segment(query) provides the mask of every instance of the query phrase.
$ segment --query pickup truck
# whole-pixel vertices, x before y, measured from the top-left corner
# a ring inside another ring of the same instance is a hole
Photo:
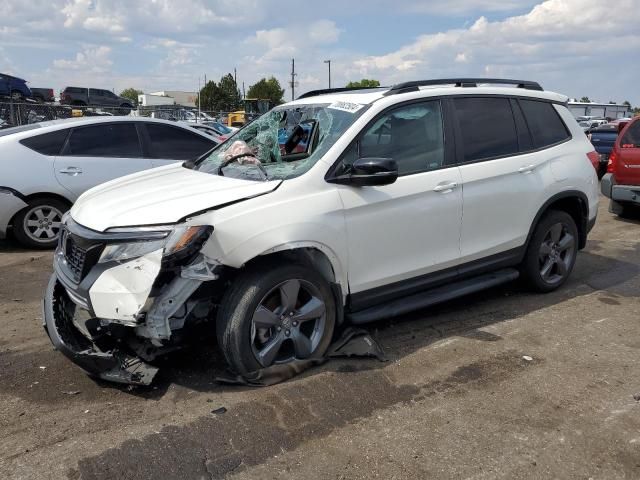
[[[588,131],[587,135],[595,150],[599,155],[599,164],[597,170],[598,178],[600,179],[605,175],[610,154],[616,141],[618,134],[618,126],[615,124],[605,124],[593,128]]]
[[[0,73],[0,96],[10,97],[14,100],[19,101],[32,96],[31,91],[27,85],[26,80],[6,74]]]
[[[54,90],[50,88],[42,88],[33,87],[31,90],[33,98],[34,99],[40,102],[54,102],[55,100],[54,94]]]
[[[66,105],[100,107],[120,107],[119,113],[126,114],[130,112],[133,107],[131,100],[123,97],[118,96],[108,90],[102,89],[75,87],[66,87],[61,93],[60,103]]]

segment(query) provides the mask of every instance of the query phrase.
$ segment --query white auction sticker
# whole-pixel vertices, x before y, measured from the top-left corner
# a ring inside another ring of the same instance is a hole
[[[328,108],[354,113],[364,107],[365,105],[354,103],[342,101],[336,101],[328,106]]]

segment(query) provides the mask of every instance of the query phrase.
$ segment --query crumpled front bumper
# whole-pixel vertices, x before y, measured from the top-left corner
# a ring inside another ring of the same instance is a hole
[[[144,362],[140,358],[131,355],[116,346],[115,341],[104,342],[106,333],[101,332],[99,319],[92,319],[86,322],[88,330],[84,334],[78,329],[73,320],[77,307],[68,295],[66,290],[53,273],[49,281],[43,302],[43,325],[55,349],[59,351],[90,375],[108,381],[127,384],[150,385],[157,372],[157,368]],[[98,348],[98,342],[102,345],[113,343],[113,348]]]

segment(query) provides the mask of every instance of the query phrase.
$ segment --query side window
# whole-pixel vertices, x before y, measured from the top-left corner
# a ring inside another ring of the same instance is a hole
[[[407,175],[436,169],[442,166],[444,162],[444,146],[442,118],[440,100],[433,100],[399,107],[383,114],[363,132],[357,145],[345,153],[343,157],[343,164],[348,167],[356,158],[375,157],[392,158],[397,162],[399,175]]]
[[[151,123],[146,123],[146,127],[150,142],[150,147],[152,158],[162,159],[183,160],[195,159],[217,145],[213,140],[209,140],[195,133],[190,132],[178,127]]]
[[[552,104],[547,102],[531,100],[524,100],[520,99],[519,102],[531,133],[535,148],[541,148],[558,143],[570,138],[569,132]]]
[[[54,156],[59,155],[61,150],[68,135],[69,129],[65,129],[34,136],[21,140],[20,143],[29,148],[43,155]]]
[[[498,157],[518,153],[518,139],[513,115],[509,99],[505,98],[455,98],[453,102],[461,133],[464,153],[464,161],[468,162]]]
[[[640,148],[640,121],[636,121],[628,127],[620,142],[620,146],[623,148]]]
[[[142,153],[135,125],[132,123],[116,123],[112,124],[101,124],[93,126],[76,128],[72,131],[67,147],[64,154],[68,156],[120,157],[129,158],[142,158]]]

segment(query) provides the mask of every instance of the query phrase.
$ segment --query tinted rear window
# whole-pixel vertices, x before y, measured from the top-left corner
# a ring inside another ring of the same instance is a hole
[[[135,125],[131,123],[118,123],[116,124],[102,124],[93,126],[76,128],[72,131],[65,154],[75,156],[119,157],[130,158],[142,158],[142,153]]]
[[[513,154],[518,152],[518,139],[513,115],[509,100],[505,98],[454,98],[454,106],[460,127],[464,152],[464,161],[468,162]]]
[[[621,139],[620,145],[624,148],[633,148],[640,147],[640,121],[636,121],[629,126],[624,134]]]
[[[540,148],[552,145],[563,141],[570,138],[569,132],[552,104],[546,102],[530,100],[519,100],[520,105],[527,121],[533,140],[535,148]]]
[[[67,87],[64,91],[68,93],[86,93],[87,89],[86,88],[74,87]]]
[[[150,141],[151,154],[153,158],[163,159],[184,160],[195,159],[214,147],[216,143],[195,133],[190,132],[184,129],[161,124],[147,123],[146,126]]]
[[[20,143],[29,148],[43,155],[47,155],[52,156],[59,155],[61,150],[68,135],[69,129],[63,129],[35,136],[21,140]]]

